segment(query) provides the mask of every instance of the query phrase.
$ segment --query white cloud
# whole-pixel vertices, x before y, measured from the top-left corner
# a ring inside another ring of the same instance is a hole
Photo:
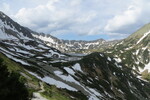
[[[71,0],[70,5],[73,6],[77,6],[81,4],[82,0]]]
[[[122,39],[123,39],[128,36],[129,36],[129,34],[125,34],[121,33],[123,34],[119,33],[113,33],[115,32],[111,33],[110,32],[106,34],[108,35],[110,39],[109,40]]]
[[[0,10],[6,13],[6,14],[10,14],[11,10],[10,12],[10,5],[6,3],[2,3],[1,5],[0,3],[1,8],[0,6]]]
[[[96,17],[96,12],[90,12],[86,14],[82,14],[78,17],[77,17],[76,21],[79,23],[85,23],[89,22],[94,18]]]
[[[67,0],[66,1],[65,3],[61,1],[57,0],[53,0],[44,5],[38,5],[37,7],[33,8],[24,8],[20,9],[14,17],[16,21],[22,24],[22,25],[27,26],[32,29],[34,29],[37,31],[43,32],[50,33],[57,30],[59,31],[62,30],[62,31],[68,29],[69,32],[70,30],[70,33],[75,32],[78,34],[96,34],[97,26],[99,25],[93,25],[95,17],[97,17],[97,12],[93,11],[94,10],[86,11],[82,12],[82,8],[79,8],[81,3],[81,0],[77,0],[76,2],[73,0],[70,2]],[[95,22],[98,24],[100,23]]]
[[[121,28],[135,23],[138,19],[141,13],[141,8],[133,5],[130,5],[127,10],[122,13],[118,15],[115,15],[115,17],[109,20],[106,26],[105,25],[105,30],[108,31],[110,31],[111,32],[120,30]]]
[[[13,19],[22,25],[39,32],[50,33],[54,35],[58,35],[59,34],[64,35],[68,34],[87,35],[105,35],[109,37],[110,38],[117,38],[121,38],[127,36],[138,28],[149,22],[150,14],[149,10],[150,2],[149,0],[85,0],[41,0],[28,0],[30,1],[24,0],[14,0],[9,2],[7,1],[4,5],[2,1],[0,1],[0,6],[1,6],[0,10],[4,11],[5,13],[12,10],[14,14],[13,15]]]

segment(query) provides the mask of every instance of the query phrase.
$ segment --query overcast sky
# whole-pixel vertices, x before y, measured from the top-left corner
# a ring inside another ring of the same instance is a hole
[[[137,30],[139,28],[145,24],[149,23],[150,21],[150,0],[0,0],[0,10],[22,25],[28,27],[33,30],[39,32],[41,32],[55,36],[62,39],[77,40],[93,40],[101,38],[103,38],[107,40],[117,39],[121,39],[126,37]]]

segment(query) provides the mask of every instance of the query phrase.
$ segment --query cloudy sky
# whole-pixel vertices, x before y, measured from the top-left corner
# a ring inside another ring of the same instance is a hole
[[[0,10],[11,17],[12,19],[16,21],[20,24],[24,26],[28,27],[33,30],[39,32],[41,32],[55,36],[62,39],[77,40],[93,40],[101,38],[108,40],[125,38],[126,37],[137,30],[139,28],[145,24],[149,23],[150,21],[150,0],[0,0]]]

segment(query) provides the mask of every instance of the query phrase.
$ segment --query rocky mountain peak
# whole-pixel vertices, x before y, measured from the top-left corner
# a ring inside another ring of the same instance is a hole
[[[15,39],[28,39],[26,38],[30,39],[28,38],[33,38],[33,37],[31,33],[31,32],[24,27],[20,25],[16,22],[14,21],[9,17],[2,12],[0,12],[0,25],[1,33],[0,31],[1,36],[1,39],[10,39],[8,38]]]
[[[0,17],[6,18],[4,17],[8,16],[7,17],[9,16],[5,15],[1,10],[0,13]]]

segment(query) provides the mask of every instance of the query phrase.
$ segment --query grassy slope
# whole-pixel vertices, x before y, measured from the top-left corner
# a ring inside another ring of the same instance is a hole
[[[28,78],[24,76],[21,76],[20,79],[24,80],[25,83],[28,84],[27,87],[30,94],[28,95],[32,96],[32,93],[35,92],[39,91],[40,90],[40,86],[39,84],[40,80],[39,80],[35,77],[31,75],[27,72],[24,70],[23,66],[22,66],[19,64],[11,60],[4,55],[0,53],[0,59],[3,59],[4,60],[4,64],[6,65],[8,70],[11,74],[11,72],[20,73],[24,73],[27,77],[28,75]],[[70,98],[69,93],[68,93],[64,90],[60,90],[54,86],[47,85],[46,83],[43,83],[45,91],[42,93],[41,94],[49,100],[70,100]]]

